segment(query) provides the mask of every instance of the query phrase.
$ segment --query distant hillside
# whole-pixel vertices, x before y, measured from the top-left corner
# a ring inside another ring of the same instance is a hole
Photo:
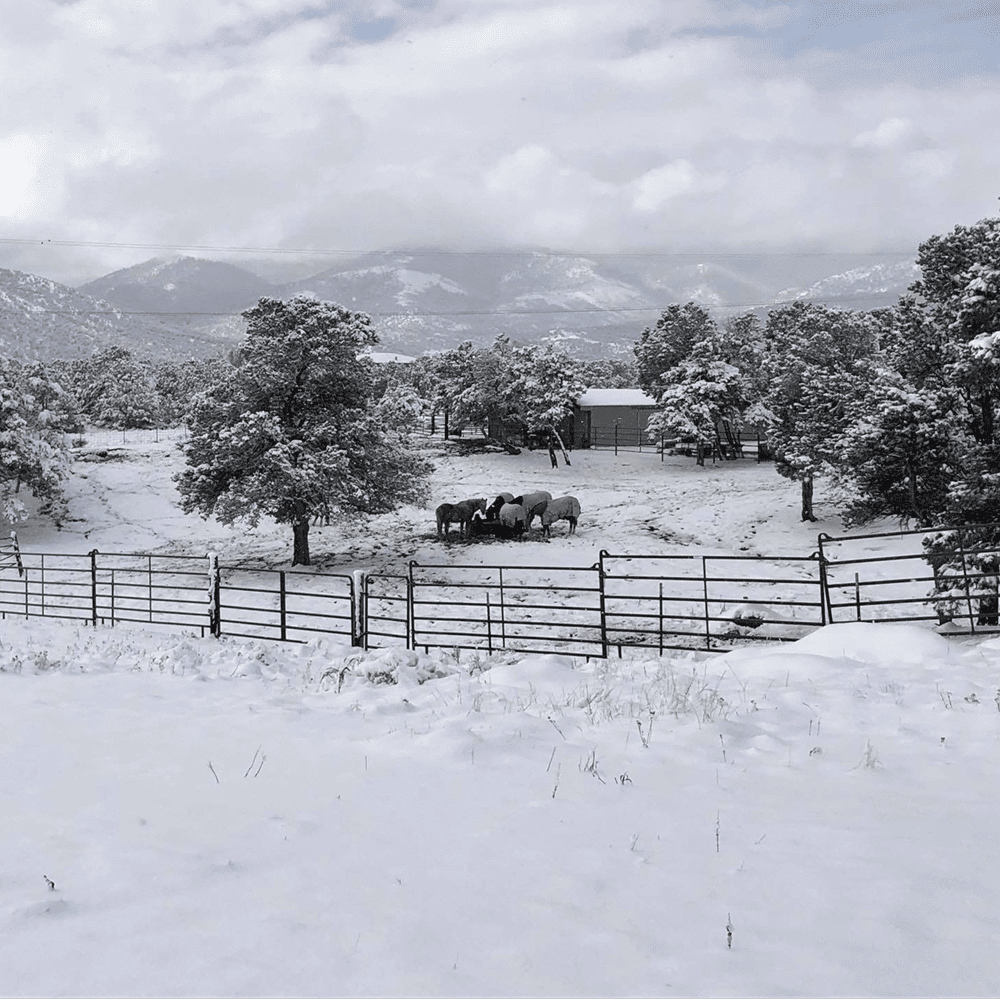
[[[855,268],[826,277],[805,288],[782,290],[775,298],[778,303],[800,300],[815,301],[830,305],[867,310],[893,306],[910,285],[919,279],[921,272],[915,260],[891,264],[877,264],[862,268]]]
[[[854,255],[727,255],[704,257],[645,254],[612,257],[561,255],[542,251],[465,253],[429,250],[375,252],[347,260],[309,277],[278,285],[233,264],[190,257],[157,258],[110,274],[74,289],[18,272],[0,272],[0,333],[4,348],[24,356],[74,356],[106,342],[125,342],[140,353],[157,356],[211,355],[236,344],[246,332],[240,313],[266,294],[285,299],[302,291],[372,315],[384,351],[413,355],[451,348],[467,339],[484,346],[503,333],[518,341],[556,343],[585,358],[628,353],[639,336],[670,303],[695,301],[721,318],[751,309],[762,315],[775,305],[800,299],[860,310],[892,305],[920,273],[912,261],[876,260],[858,268]]]
[[[121,344],[144,356],[157,357],[212,356],[220,351],[220,341],[206,336],[199,330],[188,330],[127,315],[109,303],[45,278],[19,271],[0,269],[0,353],[21,359],[51,359],[81,357],[110,344]]]
[[[79,287],[80,292],[108,301],[124,311],[179,314],[237,313],[254,305],[262,295],[274,294],[275,286],[258,276],[228,263],[185,256],[155,258],[129,268],[116,271]]]

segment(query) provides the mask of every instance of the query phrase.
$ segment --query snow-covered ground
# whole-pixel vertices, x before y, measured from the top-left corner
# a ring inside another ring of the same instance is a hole
[[[1000,993],[998,859],[992,838],[1000,820],[1000,639],[944,639],[918,626],[851,624],[826,627],[793,644],[743,649],[721,656],[630,651],[607,660],[535,655],[359,650],[324,640],[295,646],[7,618],[0,635],[0,994],[108,996],[272,995],[587,996],[994,996]],[[689,545],[725,551],[802,552],[819,530],[840,531],[831,508],[818,526],[798,525],[796,487],[753,463],[696,470],[691,460],[576,453],[573,468],[549,471],[544,454],[442,459],[431,504],[507,485],[562,486],[586,500],[578,537],[479,546],[436,543],[430,511],[405,510],[377,531],[316,529],[313,547],[330,568],[417,558],[583,562],[599,551]],[[35,523],[20,530],[23,548],[42,551],[214,549],[260,563],[288,559],[285,528],[243,533],[181,515],[171,504],[172,452],[143,445],[125,462],[87,462],[73,490],[75,520],[61,533]]]
[[[551,469],[547,451],[524,451],[516,457],[500,452],[463,454],[455,447],[444,448],[439,437],[429,451],[436,465],[426,508],[408,506],[394,514],[362,519],[350,525],[313,526],[309,535],[314,563],[327,570],[400,568],[413,558],[421,562],[527,563],[588,566],[595,562],[601,549],[614,553],[669,552],[696,548],[698,552],[807,555],[815,549],[818,530],[839,534],[842,526],[831,499],[817,486],[817,524],[799,521],[799,486],[776,475],[772,465],[746,460],[698,467],[690,457],[660,456],[651,448],[642,452],[574,451],[571,465]],[[291,529],[264,521],[256,528],[226,527],[180,512],[172,476],[184,466],[176,441],[123,443],[112,437],[80,450],[69,488],[71,518],[59,533],[40,519],[17,528],[22,548],[33,551],[72,552],[133,550],[191,554],[216,548],[224,561],[271,566],[288,565],[291,557]],[[511,491],[517,494],[536,489],[579,497],[583,509],[577,535],[568,538],[565,521],[555,525],[550,542],[537,533],[525,542],[484,542],[443,545],[437,541],[434,510],[438,503]]]

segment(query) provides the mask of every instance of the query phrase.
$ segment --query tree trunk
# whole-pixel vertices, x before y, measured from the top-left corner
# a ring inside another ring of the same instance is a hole
[[[816,521],[817,519],[813,511],[813,477],[809,476],[801,480],[801,521]]]
[[[292,565],[311,565],[310,558],[308,536],[310,526],[308,518],[302,518],[292,523],[294,543]]]
[[[571,466],[571,463],[567,449],[558,431],[558,430],[553,429],[553,434],[563,456],[565,466]]]

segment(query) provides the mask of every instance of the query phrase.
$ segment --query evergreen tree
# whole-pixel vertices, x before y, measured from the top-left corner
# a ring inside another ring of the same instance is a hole
[[[650,440],[671,436],[695,438],[697,463],[703,466],[706,453],[724,453],[721,434],[732,444],[731,454],[735,457],[741,453],[740,436],[744,414],[751,401],[750,384],[739,368],[725,360],[722,338],[716,335],[697,344],[688,356],[663,375],[658,400],[659,407],[650,418],[647,429]]]
[[[157,421],[160,403],[149,366],[135,358],[129,349],[119,346],[112,346],[95,352],[91,357],[75,364],[73,388],[83,414],[98,426],[120,429],[153,427]]]
[[[586,387],[580,363],[565,353],[549,345],[515,347],[509,357],[510,376],[505,393],[510,409],[515,412],[528,434],[538,436],[547,442],[552,466],[557,466],[554,444],[558,444],[566,465],[571,464],[567,450],[559,431],[560,425],[573,415],[576,402]]]
[[[241,519],[255,525],[262,514],[291,526],[293,534],[293,565],[310,563],[308,535],[311,518],[343,516],[352,512],[385,513],[404,502],[422,500],[429,466],[388,435],[380,422],[375,400],[373,364],[359,353],[377,342],[369,316],[303,295],[285,302],[267,297],[243,314],[249,326],[234,369],[194,399],[190,417],[191,439],[185,446],[187,468],[176,477],[184,510],[229,523]]]
[[[67,506],[61,485],[69,473],[70,459],[64,435],[79,426],[73,397],[39,364],[24,365],[7,358],[0,358],[0,512],[8,523],[17,523],[27,518],[27,509],[19,495],[21,488],[26,486],[41,502],[38,512],[52,517],[60,525]]]
[[[768,439],[774,453],[777,472],[801,483],[801,519],[816,520],[813,510],[814,481],[818,475],[834,471],[838,463],[837,441],[847,426],[851,403],[864,394],[871,372],[870,362],[889,318],[887,314],[860,314],[811,303],[797,302],[771,311],[766,322],[761,360],[761,374],[766,388],[761,412],[769,414]]]
[[[645,329],[634,347],[639,385],[649,396],[658,397],[665,385],[665,375],[687,357],[696,344],[714,338],[718,333],[717,326],[708,312],[694,303],[690,302],[683,305],[671,304],[661,315],[654,327]]]

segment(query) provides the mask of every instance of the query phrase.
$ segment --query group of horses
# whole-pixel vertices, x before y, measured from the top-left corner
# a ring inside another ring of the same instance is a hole
[[[509,492],[500,493],[491,503],[487,498],[474,498],[455,503],[443,503],[436,508],[437,537],[447,540],[451,524],[459,524],[459,538],[468,538],[477,535],[492,535],[503,538],[521,538],[530,527],[535,517],[540,518],[544,533],[548,537],[553,522],[567,520],[570,534],[575,531],[580,513],[580,503],[575,497],[567,496],[555,499],[546,491],[536,491],[516,496]]]

